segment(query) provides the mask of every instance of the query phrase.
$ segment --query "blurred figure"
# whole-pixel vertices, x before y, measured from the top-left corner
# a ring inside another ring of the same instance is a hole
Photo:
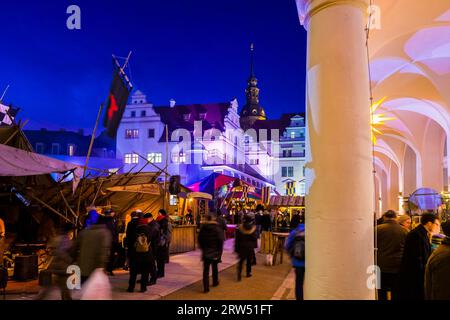
[[[292,266],[295,268],[296,282],[295,291],[297,300],[303,300],[303,287],[305,271],[305,233],[304,216],[299,222],[298,226],[292,231],[290,233],[287,239],[285,246],[286,251],[290,254]]]
[[[428,213],[424,213],[421,217],[420,224],[408,234],[406,238],[400,271],[400,280],[399,297],[403,300],[424,300],[424,281],[426,264],[431,254],[431,243],[430,238],[440,227],[440,221],[436,215]]]
[[[94,208],[90,210],[89,211],[85,220],[84,227],[85,228],[87,228],[98,223],[99,215],[96,209]]]
[[[256,210],[255,216],[256,234],[258,239],[260,238],[262,227],[262,220],[264,208],[261,204],[257,205]]]
[[[252,274],[251,272],[252,264],[255,254],[255,249],[257,246],[256,228],[254,220],[251,215],[246,215],[243,219],[243,223],[236,228],[235,245],[235,252],[239,255],[239,260],[237,268],[237,277],[238,281],[241,281],[242,268],[245,261],[246,263],[246,276],[251,278]]]
[[[77,264],[80,268],[81,272],[81,282],[84,283],[89,277],[94,270],[99,268],[102,269],[106,268],[108,261],[112,242],[111,235],[105,224],[104,218],[103,216],[99,216],[96,224],[90,226],[79,233],[74,249]]]
[[[160,227],[158,221],[157,223],[150,212],[145,215],[148,219],[148,225],[150,228],[152,233],[155,237],[155,238],[151,240],[152,244],[153,254],[154,259],[150,270],[150,276],[151,276],[149,284],[150,286],[156,284],[157,280],[157,270],[156,261],[160,231]]]
[[[184,224],[190,225],[194,224],[194,220],[193,216],[192,211],[191,209],[188,209],[187,213],[184,218]]]
[[[427,300],[450,300],[450,221],[446,221],[442,226],[445,237],[441,244],[431,255],[426,266],[425,277],[425,296]]]
[[[51,240],[48,246],[50,250],[51,261],[47,269],[47,270],[51,275],[50,277],[54,276],[55,281],[61,293],[61,300],[72,300],[71,293],[67,286],[67,280],[68,278],[67,269],[74,261],[72,254],[73,248],[73,232],[76,227],[72,224],[66,224],[60,228],[57,236]],[[41,300],[47,298],[49,293],[51,292],[52,286],[48,285],[40,292],[36,299]]]
[[[167,212],[163,209],[160,209],[158,213],[157,219],[156,219],[159,224],[160,230],[160,236],[158,244],[156,259],[157,259],[157,277],[161,278],[165,276],[165,264],[169,262],[169,251],[171,238],[172,226],[167,216]]]
[[[290,223],[290,228],[292,229],[296,229],[297,227],[301,222],[301,217],[299,211],[295,210],[293,213],[292,219]]]
[[[213,218],[211,215],[207,215],[204,222],[201,225],[198,237],[198,242],[200,247],[202,251],[203,269],[203,287],[205,293],[209,292],[209,270],[211,265],[212,270],[213,286],[217,286],[219,284],[218,273],[218,264],[220,256],[223,246],[223,233],[222,229]]]
[[[403,228],[409,232],[411,229],[412,224],[411,217],[409,215],[405,214],[398,217],[398,222]]]
[[[3,266],[3,257],[6,245],[6,230],[4,221],[0,215],[0,266]]]
[[[220,209],[218,209],[215,215],[216,220],[220,230],[221,230],[222,242],[225,242],[226,238],[227,226],[226,219],[223,217]],[[221,263],[222,262],[223,246],[224,245],[222,245],[219,256],[219,261],[217,262]],[[211,215],[214,213],[210,213]]]
[[[130,272],[129,285],[127,291],[130,292],[134,292],[137,275],[141,274],[140,286],[141,286],[140,292],[145,292],[149,283],[149,276],[151,273],[154,279],[155,267],[154,255],[156,248],[159,234],[158,234],[156,229],[149,226],[149,220],[152,219],[151,214],[147,214],[140,218],[134,232],[135,234],[131,236],[135,241],[134,245],[129,247],[130,257]]]
[[[108,275],[114,276],[113,270],[115,269],[117,258],[119,251],[120,244],[119,243],[119,237],[117,221],[114,210],[109,209],[105,211],[105,224],[107,228],[111,234],[112,242],[108,265],[106,270]]]
[[[378,300],[388,300],[387,292],[391,292],[391,300],[396,300],[398,297],[398,276],[400,269],[406,237],[408,233],[397,221],[397,215],[395,211],[389,210],[383,215],[384,219],[384,223],[377,226],[375,231],[377,236],[377,263],[381,270],[381,289],[378,290]]]
[[[270,214],[267,210],[265,210],[261,218],[261,243],[260,252],[266,254],[270,254],[271,252],[271,236],[270,232],[272,231],[272,222]]]

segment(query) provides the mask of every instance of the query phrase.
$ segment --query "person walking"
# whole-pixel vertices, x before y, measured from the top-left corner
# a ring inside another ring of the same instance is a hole
[[[104,218],[103,216],[99,216],[95,224],[88,227],[80,232],[74,247],[74,255],[76,258],[76,264],[80,267],[81,275],[81,282],[83,283],[87,280],[94,270],[99,268],[102,269],[106,268],[108,261],[112,242],[111,235],[108,229],[106,228]]]
[[[241,281],[242,268],[245,261],[246,263],[246,277],[252,277],[252,264],[255,254],[255,248],[257,247],[257,243],[256,228],[254,218],[252,215],[245,215],[243,218],[243,223],[239,225],[236,230],[235,241],[235,252],[238,254],[239,260],[237,268],[237,277],[238,281]]]
[[[135,233],[133,237],[135,241],[134,245],[130,248],[130,277],[127,292],[134,292],[137,276],[139,274],[141,274],[140,287],[140,292],[146,292],[150,274],[155,274],[154,269],[155,264],[154,259],[154,253],[159,235],[156,230],[148,225],[148,215],[140,218],[138,224],[135,229]]]
[[[218,286],[219,282],[218,275],[218,264],[223,246],[223,231],[211,214],[210,214],[205,217],[205,221],[201,224],[198,238],[198,242],[202,252],[203,270],[203,288],[205,293],[209,292],[209,271],[211,266],[212,271],[213,287]]]
[[[290,223],[290,229],[292,230],[297,228],[297,227],[301,222],[301,217],[299,211],[294,211],[293,214],[292,219]]]
[[[157,261],[157,277],[161,278],[165,276],[165,265],[169,260],[169,252],[171,237],[172,226],[167,216],[167,212],[163,209],[160,209],[158,213],[157,219],[156,219],[159,224],[160,230],[160,236],[158,244],[156,259]]]
[[[151,230],[152,237],[151,241],[152,247],[152,254],[154,259],[153,259],[150,270],[150,280],[148,285],[151,286],[151,285],[155,285],[157,281],[157,270],[156,261],[160,231],[160,227],[158,221],[157,223],[150,212],[143,216],[147,218],[147,223]]]
[[[260,251],[261,253],[270,254],[271,252],[271,248],[272,238],[270,233],[272,230],[272,221],[270,213],[266,210],[265,210],[261,218],[261,242]]]
[[[50,253],[51,261],[47,269],[50,274],[50,280],[53,274],[55,277],[55,281],[60,291],[62,300],[72,300],[71,293],[67,286],[67,280],[68,278],[67,269],[73,262],[72,249],[73,251],[73,232],[75,228],[74,224],[67,223],[59,229],[58,235],[51,240],[48,246]],[[52,287],[50,281],[37,296],[35,300],[43,300],[47,298],[51,291]]]
[[[226,220],[222,215],[222,213],[220,209],[218,209],[215,216],[216,218],[216,220],[220,230],[221,230],[222,242],[224,243],[226,239],[226,235],[227,229],[228,229]],[[218,262],[220,263],[222,262],[223,248],[223,244],[220,251],[219,260]]]
[[[106,271],[109,276],[114,276],[113,270],[115,269],[117,259],[119,252],[119,238],[117,221],[114,210],[109,209],[105,211],[105,224],[107,228],[110,232],[112,240],[111,250],[107,267]]]
[[[295,286],[296,300],[303,300],[304,297],[303,292],[303,287],[305,271],[305,231],[304,216],[298,225],[295,229],[291,231],[287,239],[285,246],[286,251],[288,252],[291,258],[291,262],[294,269],[295,267],[295,277],[296,279]]]
[[[431,255],[426,266],[425,273],[425,298],[428,300],[450,300],[450,221],[448,220],[442,224],[442,229],[445,236],[441,244]]]
[[[403,253],[403,251],[408,231],[401,226],[397,221],[397,215],[395,211],[389,210],[384,215],[384,223],[376,226],[377,244],[377,263],[381,271],[381,287],[378,291],[378,300],[387,300],[387,293],[391,291],[391,300],[395,300],[398,299],[398,276],[400,269]]]
[[[420,224],[407,235],[405,242],[404,250],[400,270],[400,277],[399,298],[402,300],[423,300],[425,296],[424,287],[425,268],[428,260],[431,254],[431,243],[430,239],[433,234],[437,233],[440,227],[440,222],[438,217],[431,213],[424,213],[421,217]]]

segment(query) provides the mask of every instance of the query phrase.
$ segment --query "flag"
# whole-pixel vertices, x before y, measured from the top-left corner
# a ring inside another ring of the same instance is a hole
[[[106,104],[106,110],[104,118],[104,126],[107,131],[107,135],[113,138],[117,137],[116,136],[117,130],[120,124],[128,99],[132,86],[122,69],[120,67],[115,59],[113,59],[114,67],[113,78],[110,89],[108,98]]]
[[[10,106],[7,106],[0,103],[0,126],[9,126],[13,124],[14,118],[16,115],[18,111],[18,109],[15,109]]]

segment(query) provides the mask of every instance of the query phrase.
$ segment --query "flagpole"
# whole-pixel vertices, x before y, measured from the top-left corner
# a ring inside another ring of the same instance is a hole
[[[3,93],[1,97],[0,98],[0,102],[2,102],[4,97],[6,94],[10,86],[9,84],[8,84]]]
[[[102,103],[100,106],[97,117],[93,132],[92,134],[90,143],[86,159],[86,161],[85,165],[83,169],[82,183],[80,191],[80,195],[78,200],[77,211],[77,221],[78,219],[79,220],[80,213],[81,197],[84,190],[86,173],[91,154],[96,133],[100,119],[103,109],[104,104]],[[78,220],[77,222],[77,226],[78,224]]]
[[[166,170],[168,169],[169,154],[168,141],[168,125],[165,126],[166,145],[166,153],[165,166]],[[166,210],[167,192],[167,176],[168,178],[167,170],[166,172],[165,170],[164,188],[164,193],[163,206],[164,210]]]

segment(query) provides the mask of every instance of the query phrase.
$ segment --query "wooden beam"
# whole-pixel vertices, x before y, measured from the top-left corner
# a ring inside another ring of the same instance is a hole
[[[72,223],[72,221],[53,208],[38,198],[33,195],[29,195],[36,201],[39,202],[39,203],[53,212],[68,222]]]

